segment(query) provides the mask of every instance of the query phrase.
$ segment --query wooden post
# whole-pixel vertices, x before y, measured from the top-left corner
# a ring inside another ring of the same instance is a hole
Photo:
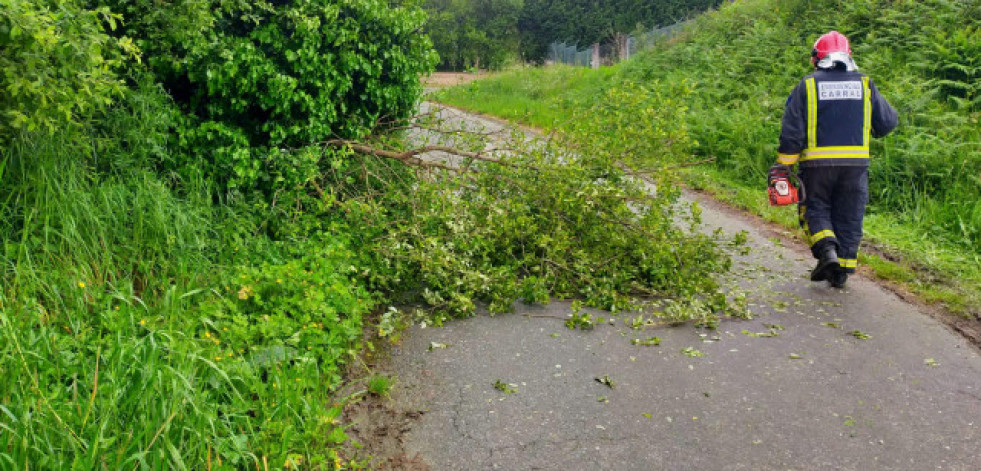
[[[629,46],[629,38],[626,34],[622,33],[617,33],[615,36],[618,51],[618,60],[623,61],[628,60],[630,55]]]
[[[600,47],[599,43],[594,43],[592,47],[592,53],[591,68],[596,69],[600,68]]]

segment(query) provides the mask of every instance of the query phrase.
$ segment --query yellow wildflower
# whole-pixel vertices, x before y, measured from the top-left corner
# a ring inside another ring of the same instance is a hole
[[[83,282],[79,281],[78,284],[79,288],[85,288],[86,286],[87,285]]]
[[[146,320],[145,319],[141,319],[139,322],[140,327],[141,326],[144,326],[146,324]],[[118,307],[117,308],[118,310]]]

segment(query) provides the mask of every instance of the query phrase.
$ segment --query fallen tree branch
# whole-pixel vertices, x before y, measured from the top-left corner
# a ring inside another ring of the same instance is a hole
[[[692,167],[716,161],[716,157],[711,157],[706,159],[669,166],[648,170],[635,170],[629,167],[630,171],[626,175],[637,176],[650,175],[668,170]]]
[[[398,160],[408,165],[425,168],[437,168],[455,172],[463,171],[458,167],[452,166],[441,163],[420,158],[417,156],[427,152],[440,151],[463,157],[472,157],[471,153],[443,146],[424,146],[419,148],[401,152],[386,150],[373,147],[352,141],[340,139],[327,141],[328,145],[339,147],[346,147],[359,154]]]
[[[457,172],[465,172],[469,167],[462,168],[421,158],[418,156],[431,152],[442,152],[450,155],[517,168],[530,168],[536,170],[538,169],[529,165],[525,166],[519,165],[478,152],[466,151],[449,146],[437,145],[426,145],[401,152],[377,148],[358,142],[342,139],[327,140],[327,145],[338,147],[346,147],[360,154],[397,160],[409,165],[425,168],[437,168]],[[494,149],[495,152],[506,152],[502,149]]]

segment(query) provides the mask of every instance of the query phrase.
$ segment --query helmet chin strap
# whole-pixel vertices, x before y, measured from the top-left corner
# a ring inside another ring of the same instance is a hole
[[[852,58],[846,52],[833,52],[817,62],[816,66],[821,69],[829,69],[834,68],[836,63],[841,63],[845,65],[847,71],[854,71],[858,70],[858,67]]]

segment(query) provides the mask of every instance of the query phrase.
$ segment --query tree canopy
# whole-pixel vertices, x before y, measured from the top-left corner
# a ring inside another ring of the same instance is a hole
[[[662,0],[657,2],[636,0],[425,0],[424,7],[430,15],[426,27],[441,58],[440,68],[457,70],[473,67],[500,68],[509,58],[537,62],[544,60],[548,45],[556,40],[583,45],[610,41],[618,35],[635,31],[639,27],[650,28],[672,24],[685,19],[693,13],[704,11],[720,4],[723,0]]]
[[[669,25],[685,19],[694,13],[704,11],[720,4],[723,0],[668,0],[654,1],[632,0],[526,0],[519,24],[521,34],[522,52],[528,60],[541,60],[544,56],[544,46],[554,41],[562,41],[582,45],[610,41],[615,35],[632,32],[639,27],[650,28]]]

